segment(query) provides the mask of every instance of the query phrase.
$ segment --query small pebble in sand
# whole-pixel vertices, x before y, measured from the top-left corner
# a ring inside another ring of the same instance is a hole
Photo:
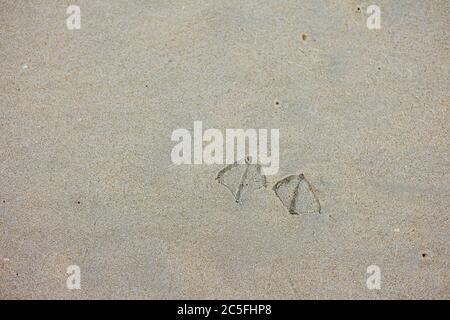
[[[27,65],[23,65],[22,68],[23,69],[27,69],[29,67]]]

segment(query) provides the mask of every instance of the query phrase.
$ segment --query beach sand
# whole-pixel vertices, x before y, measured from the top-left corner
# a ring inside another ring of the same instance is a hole
[[[450,299],[449,204],[449,102],[448,1],[342,1],[320,0],[286,1],[183,1],[98,1],[24,1],[0,0],[0,299]],[[226,165],[173,165],[171,133],[178,128],[192,129],[195,121],[202,121],[204,129],[251,128],[280,129],[280,168],[276,175],[267,176],[266,187],[253,189],[238,201],[215,177]],[[320,204],[320,212],[291,214],[271,188],[286,176],[303,174]],[[74,3],[81,8],[81,30],[68,30],[66,8]],[[381,30],[367,28],[367,7],[373,3],[381,8]],[[81,290],[69,290],[66,286],[69,265],[80,266]],[[369,290],[367,267],[375,265],[381,272],[380,289]]]

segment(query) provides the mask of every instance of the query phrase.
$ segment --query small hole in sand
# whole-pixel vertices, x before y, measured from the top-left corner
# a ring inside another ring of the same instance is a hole
[[[428,256],[427,253],[422,253],[422,258],[426,258]]]
[[[301,36],[303,41],[305,41],[307,39],[307,35],[303,33]]]

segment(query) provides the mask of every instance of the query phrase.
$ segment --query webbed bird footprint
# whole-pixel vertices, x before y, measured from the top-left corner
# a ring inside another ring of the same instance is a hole
[[[288,210],[290,214],[296,215],[302,213],[320,213],[321,209],[320,203],[314,193],[310,184],[306,179],[303,174],[298,175],[291,175],[279,181],[274,185],[273,190],[282,203]]]
[[[266,187],[266,177],[261,172],[261,166],[258,164],[253,164],[250,158],[246,157],[246,158],[229,165],[220,170],[217,175],[216,180],[230,190],[234,197],[236,202],[240,202],[243,197],[247,194],[258,189]]]

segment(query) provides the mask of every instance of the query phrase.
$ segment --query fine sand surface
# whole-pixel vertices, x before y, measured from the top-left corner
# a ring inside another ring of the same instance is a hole
[[[342,299],[450,298],[449,81],[449,26],[448,1],[395,0],[312,0],[182,1],[107,0],[48,1],[0,0],[0,299],[151,298]],[[225,165],[173,165],[170,154],[175,143],[169,138],[176,128],[192,128],[195,121],[202,121],[205,128],[263,128],[280,130],[280,172],[266,177],[265,187],[248,189],[239,202],[216,177]],[[290,174],[312,191],[311,204],[321,210],[292,215],[280,199],[271,188]],[[81,290],[66,289],[66,267],[77,264],[81,271]],[[81,30],[68,30],[66,8],[73,3],[81,7]],[[366,8],[373,3],[381,8],[381,30],[368,30]],[[370,291],[366,285],[367,268],[373,264],[381,269],[381,289]]]

